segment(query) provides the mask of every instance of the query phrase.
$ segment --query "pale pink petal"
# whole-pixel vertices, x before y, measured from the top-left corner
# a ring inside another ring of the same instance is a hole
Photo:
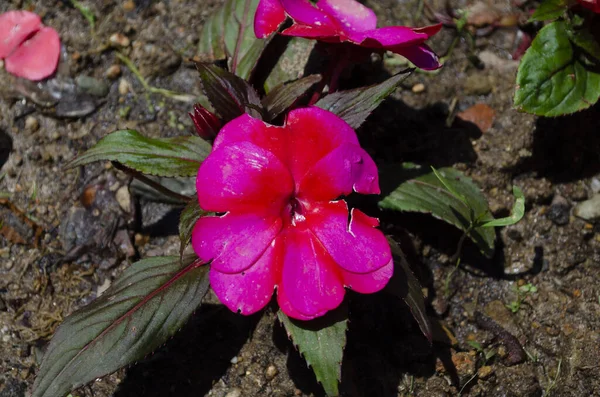
[[[253,211],[259,213],[279,214],[285,202],[293,192],[293,183],[290,173],[277,157],[270,152],[249,142],[239,142],[218,149],[212,152],[201,165],[196,180],[196,185],[199,203],[202,208],[207,211],[224,212],[230,211],[241,212]]]
[[[0,59],[4,58],[11,54],[25,39],[33,33],[41,28],[41,20],[39,16],[34,13],[26,11],[9,11],[0,15]]]
[[[280,34],[287,36],[299,37],[317,39],[324,41],[333,42],[338,42],[343,41],[343,38],[339,36],[339,31],[331,26],[313,26],[298,24],[294,24],[288,28],[283,30]]]
[[[385,48],[390,51],[402,55],[416,66],[424,70],[434,70],[439,68],[442,66],[436,53],[431,48],[424,44],[420,44],[422,45],[406,47],[402,46]]]
[[[321,159],[313,166],[298,184],[299,197],[313,201],[331,201],[343,195],[348,195],[353,191],[364,194],[380,194],[377,166],[366,151],[359,146],[354,144],[344,143]]]
[[[340,268],[344,285],[345,286],[359,293],[367,294],[377,292],[385,287],[393,274],[394,268],[393,258],[389,263],[374,272],[361,274],[349,272]]]
[[[312,5],[309,0],[280,0],[281,4],[285,10],[286,13],[296,22],[307,25],[320,27],[327,26],[336,27],[335,24],[327,14]]]
[[[220,272],[213,267],[210,271],[209,277],[211,286],[219,300],[232,311],[247,315],[253,314],[267,305],[273,294],[276,283],[279,279],[280,275],[282,256],[282,250],[283,246],[279,240],[275,238],[260,258],[249,268],[239,273],[230,274]]]
[[[254,118],[247,114],[244,114],[229,122],[221,129],[213,145],[213,151],[239,142],[249,142],[272,153],[278,157],[284,165],[287,160],[287,134],[282,127],[268,124],[261,120]]]
[[[257,261],[279,233],[283,225],[279,217],[267,217],[257,214],[246,214],[242,215],[229,213],[220,217],[203,217],[198,220],[192,232],[192,245],[197,255],[203,260],[208,262],[212,260],[211,267],[219,272],[228,273],[238,273],[247,269]]]
[[[281,286],[294,312],[298,312],[307,317],[315,317],[335,308],[342,302],[345,291],[336,265],[323,247],[308,230],[300,230],[296,228],[289,228],[284,232],[285,250],[282,272]]]
[[[260,0],[256,12],[254,22],[255,37],[263,39],[267,37],[277,30],[286,19],[285,12],[279,0]]]
[[[376,48],[381,48],[389,46],[406,46],[417,45],[422,43],[429,38],[428,32],[402,26],[390,26],[357,33],[352,36],[352,41],[362,46]]]
[[[52,28],[48,27],[44,27],[23,43],[10,55],[5,60],[5,67],[8,72],[17,76],[36,81],[43,79],[53,74],[57,68],[60,52],[60,39],[58,33]]]
[[[363,31],[375,29],[377,24],[377,18],[375,14],[372,10],[355,0],[318,0],[317,7],[324,11],[337,21],[341,28],[345,30],[356,31]]]
[[[345,201],[341,200],[335,202],[321,203],[312,208],[310,213],[305,216],[308,226],[338,265],[349,272],[358,273],[370,273],[386,265],[392,258],[389,244],[381,231],[375,228],[378,224],[377,219],[369,217],[357,209],[352,209],[350,222],[348,225],[348,210]]]
[[[285,127],[289,131],[290,139],[289,162],[290,170],[297,184],[302,178],[318,161],[343,143],[359,144],[355,131],[343,120],[331,112],[315,107],[295,109],[288,114]]]

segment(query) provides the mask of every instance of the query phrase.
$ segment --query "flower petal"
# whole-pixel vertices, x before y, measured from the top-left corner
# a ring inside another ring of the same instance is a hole
[[[348,195],[353,191],[364,194],[380,194],[377,166],[367,152],[358,145],[344,143],[317,162],[308,172],[298,184],[299,195],[303,198],[316,201],[331,201],[343,195]]]
[[[359,293],[367,294],[377,292],[384,288],[392,277],[394,269],[393,258],[390,262],[379,269],[370,273],[361,274],[349,272],[341,269],[341,272],[344,286],[345,286]]]
[[[286,19],[285,12],[279,0],[260,0],[256,12],[254,22],[254,29],[256,37],[262,39],[267,37],[277,30]]]
[[[249,268],[239,273],[230,274],[220,272],[213,267],[210,271],[210,285],[221,302],[231,310],[235,312],[239,311],[241,314],[248,315],[255,313],[267,305],[273,294],[276,282],[279,280],[281,267],[283,245],[279,239],[275,239],[269,246],[259,259]]]
[[[343,38],[339,36],[338,30],[329,26],[311,26],[299,24],[294,24],[280,33],[283,35],[288,36],[308,38],[319,39],[323,41],[339,43],[339,42],[343,41]]]
[[[285,250],[282,272],[282,277],[280,286],[292,309],[291,316],[298,312],[304,316],[313,318],[337,307],[342,302],[345,291],[341,282],[340,276],[336,265],[320,243],[308,230],[300,230],[296,228],[289,228],[284,232]]]
[[[280,284],[277,288],[277,298],[278,304],[281,310],[289,317],[300,320],[307,321],[323,315],[327,312],[325,311],[319,313],[311,315],[306,315],[297,311],[292,305],[289,300],[283,287]]]
[[[41,20],[39,16],[34,13],[26,11],[9,11],[0,15],[0,59],[4,58],[11,54],[25,39],[33,33],[41,28]]]
[[[363,31],[375,29],[377,24],[377,18],[374,11],[355,0],[321,0],[317,3],[317,7],[324,11],[340,23],[339,24],[344,30],[357,31]]]
[[[229,213],[220,217],[203,217],[197,221],[192,233],[192,245],[197,255],[204,261],[212,260],[211,268],[224,273],[240,273],[256,263],[281,230],[282,224],[280,217],[266,217],[255,214],[246,214],[242,215]]]
[[[289,129],[289,165],[294,180],[298,183],[302,178],[319,160],[344,143],[359,144],[355,131],[343,120],[331,112],[314,107],[295,109],[289,113],[284,128]]]
[[[288,139],[283,127],[273,125],[266,123],[262,120],[256,119],[247,114],[244,114],[229,122],[222,128],[214,142],[213,151],[226,146],[241,142],[249,142],[272,153],[285,165],[287,158],[286,148]]]
[[[293,184],[289,171],[272,153],[249,142],[239,142],[213,151],[201,165],[197,177],[196,182],[199,204],[206,211],[226,212],[231,211],[239,212],[256,211],[260,213],[269,213],[278,215],[283,207],[285,201],[293,191]]]
[[[311,26],[325,26],[336,27],[336,25],[327,14],[312,5],[309,0],[280,0],[281,4],[285,10],[286,13],[296,22]]]
[[[417,45],[422,43],[429,38],[428,31],[424,31],[403,26],[390,26],[357,33],[352,36],[353,41],[362,46],[374,48],[381,48],[391,46],[406,46]]]
[[[443,65],[439,62],[439,58],[431,48],[424,44],[420,44],[422,45],[407,47],[402,46],[395,48],[396,47],[385,48],[388,50],[401,55],[406,58],[416,66],[424,70],[434,70],[439,68]]]
[[[308,226],[338,265],[349,272],[356,273],[370,273],[388,264],[392,258],[389,244],[381,231],[374,228],[379,225],[377,219],[368,216],[356,209],[352,209],[350,222],[348,225],[348,209],[344,200],[322,203],[312,208],[310,213],[305,216]]]
[[[36,81],[43,79],[53,74],[57,68],[60,52],[60,39],[58,33],[52,28],[48,27],[44,27],[23,43],[10,55],[5,60],[5,67],[8,72],[17,76]]]

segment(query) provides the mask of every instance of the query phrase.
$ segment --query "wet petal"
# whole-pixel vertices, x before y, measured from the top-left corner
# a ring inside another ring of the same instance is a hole
[[[284,201],[290,196],[293,190],[293,184],[289,171],[272,153],[248,142],[240,142],[214,150],[201,165],[197,176],[196,183],[199,203],[203,210],[221,212],[234,211],[238,212],[255,211],[263,213],[279,214],[284,205]]]
[[[324,11],[339,22],[340,26],[345,30],[358,31],[363,31],[375,29],[377,24],[377,18],[375,14],[372,10],[355,0],[320,0],[317,4],[318,8]]]
[[[300,230],[291,228],[284,232],[285,250],[282,272],[281,286],[292,310],[292,314],[298,312],[304,316],[313,318],[337,307],[342,301],[345,292],[336,265],[323,247],[308,230]]]
[[[385,48],[403,56],[413,63],[416,66],[424,70],[434,70],[439,68],[443,65],[439,62],[439,58],[431,48],[424,44],[420,44],[422,45],[407,47],[402,47],[404,46]]]
[[[312,5],[309,0],[280,0],[281,4],[285,10],[285,11],[294,21],[311,26],[319,26],[323,27],[325,26],[336,27],[335,23],[330,18],[327,14]]]
[[[275,285],[279,278],[281,265],[283,245],[276,238],[269,246],[259,259],[249,268],[239,273],[230,274],[220,272],[213,267],[210,271],[210,285],[221,302],[231,310],[235,312],[239,311],[241,314],[248,315],[255,313],[267,305],[271,298],[274,291]]]
[[[343,120],[331,112],[314,107],[293,110],[288,115],[285,127],[289,132],[290,137],[289,150],[290,169],[295,181],[299,182],[302,178],[319,160],[344,143],[359,145],[355,131]]]
[[[192,245],[197,255],[204,261],[212,260],[211,268],[223,273],[239,273],[249,268],[262,256],[265,250],[273,241],[280,231],[282,223],[280,217],[266,217],[255,214],[246,214],[242,215],[230,213],[220,217],[203,217],[198,220],[192,233]]]
[[[367,294],[377,292],[384,288],[386,286],[393,274],[394,266],[393,259],[381,268],[370,273],[359,274],[346,271],[341,268],[341,272],[344,286],[345,286],[359,293]]]
[[[284,165],[286,163],[287,155],[286,151],[287,137],[283,127],[271,125],[261,120],[254,118],[247,114],[245,114],[226,124],[220,131],[214,142],[213,151],[226,146],[241,142],[249,142],[272,153],[281,160]]]
[[[310,213],[305,216],[309,227],[337,264],[347,271],[355,273],[370,273],[386,265],[392,259],[389,244],[381,231],[375,228],[378,224],[377,219],[368,216],[356,209],[352,209],[350,222],[348,225],[348,210],[345,201],[341,200],[335,202],[321,203],[313,208]]]
[[[53,74],[57,68],[60,52],[60,39],[58,33],[52,28],[48,27],[44,27],[23,43],[9,56],[5,60],[5,67],[8,72],[17,76],[36,81],[43,79]]]
[[[256,37],[262,39],[267,37],[277,30],[285,20],[286,16],[283,7],[280,2],[280,0],[260,0],[256,12],[254,22],[254,28]]]
[[[38,31],[42,26],[40,17],[34,13],[26,11],[10,11],[0,15],[0,59],[4,58],[11,54],[26,38],[36,31]]]
[[[343,195],[348,195],[353,191],[364,194],[380,194],[377,166],[366,151],[357,145],[345,143],[335,149],[316,163],[300,181],[298,190],[300,197],[316,201],[331,201]]]

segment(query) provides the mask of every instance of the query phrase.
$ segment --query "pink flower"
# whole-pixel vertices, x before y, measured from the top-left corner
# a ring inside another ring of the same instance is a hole
[[[245,114],[226,124],[216,138],[212,152],[199,168],[196,185],[200,206],[205,210],[226,214],[199,219],[193,231],[192,244],[197,255],[204,261],[211,261],[210,279],[213,290],[222,302],[233,311],[248,315],[254,313],[268,304],[276,286],[279,306],[290,317],[306,320],[320,316],[335,308],[342,302],[346,287],[361,293],[371,293],[381,290],[392,276],[393,263],[389,246],[375,219],[356,209],[349,211],[346,202],[338,198],[354,191],[367,194],[379,194],[377,168],[372,159],[360,146],[354,131],[348,124],[330,112],[312,107],[293,110],[288,115],[284,126],[271,125]]]
[[[260,0],[256,13],[254,24],[256,37],[265,38],[277,30],[285,20],[287,14],[294,23],[280,34],[316,39],[324,42],[337,43],[347,42],[366,48],[387,50],[401,55],[407,58],[418,67],[427,70],[432,70],[441,67],[437,56],[424,42],[441,29],[441,24],[422,28],[412,28],[401,26],[395,26],[376,28],[377,20],[375,13],[370,9],[355,0],[319,0],[314,7],[308,0]]]
[[[60,41],[58,33],[52,28],[43,26],[40,17],[33,13],[26,11],[10,11],[0,15],[0,59],[4,59],[6,70],[14,75],[31,80],[41,80],[53,74],[57,67],[60,53]]]
[[[199,104],[195,104],[194,107],[194,113],[188,113],[194,124],[196,131],[201,138],[206,139],[213,139],[217,134],[221,125],[221,121],[217,117],[217,116]]]
[[[597,0],[578,0],[579,4],[586,8],[590,9],[591,10],[596,13],[600,13],[600,2]]]

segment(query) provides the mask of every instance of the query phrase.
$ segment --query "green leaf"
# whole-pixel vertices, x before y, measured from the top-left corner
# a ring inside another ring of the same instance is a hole
[[[303,95],[315,84],[321,81],[321,75],[311,75],[287,84],[280,85],[271,90],[267,96],[263,99],[262,103],[265,109],[267,118],[268,120],[272,120],[292,105],[293,105],[296,100]]]
[[[366,119],[381,103],[386,98],[395,91],[402,81],[407,78],[413,70],[409,70],[398,74],[377,85],[350,90],[337,92],[330,94],[319,100],[315,105],[330,111],[342,118],[355,129],[359,127]]]
[[[539,21],[541,22],[556,19],[564,15],[566,12],[575,2],[571,0],[544,0],[535,11],[533,15],[530,18],[528,22],[532,22]]]
[[[97,161],[116,161],[130,168],[145,174],[168,177],[183,176],[195,176],[202,161],[207,157],[211,150],[211,145],[199,137],[193,136],[154,139],[145,137],[135,130],[118,130],[104,137],[93,147],[73,160],[68,166],[73,167],[85,165]]]
[[[427,314],[421,285],[412,272],[400,247],[391,237],[387,237],[389,242],[396,266],[396,272],[384,290],[400,298],[406,303],[424,335],[431,343],[433,333],[431,323]],[[402,269],[402,273],[397,272],[398,266]]]
[[[262,118],[263,108],[259,97],[255,90],[245,81],[239,77],[215,65],[211,65],[199,63],[197,65],[200,76],[203,89],[210,102],[218,115],[222,118],[225,123],[247,112],[254,117],[258,118]]]
[[[340,307],[315,320],[307,321],[301,321],[289,318],[281,310],[276,314],[283,324],[289,337],[311,367],[317,379],[322,385],[328,396],[339,396],[338,385],[341,378],[341,367],[344,349],[346,342],[346,335],[348,320],[347,306],[343,303]]]
[[[264,90],[268,93],[276,87],[287,82],[296,80],[303,77],[306,66],[317,41],[297,37],[284,37],[280,36],[276,40],[289,40],[285,44],[285,48],[277,60],[277,62],[270,72],[264,83]],[[274,40],[273,44],[279,44],[279,42]]]
[[[268,40],[257,39],[254,33],[253,24],[255,14],[259,0],[226,0],[222,7],[206,21],[201,31],[198,52],[201,58],[209,63],[227,58],[228,67],[230,71],[243,79],[249,79],[264,49],[268,43]]]
[[[469,237],[474,241],[485,255],[491,257],[494,251],[495,233],[493,229],[471,226],[473,225],[493,219],[489,211],[487,202],[480,190],[471,180],[459,171],[452,168],[444,168],[437,170],[452,190],[448,189],[433,172],[424,172],[418,165],[411,168],[400,166],[394,166],[393,168],[382,170],[382,186],[389,191],[379,203],[381,208],[399,211],[408,211],[428,213],[455,226],[468,233]],[[460,195],[466,202],[456,196],[456,193]]]
[[[517,77],[517,88],[514,99],[514,103],[518,110],[538,115],[552,117],[573,113],[587,108],[596,103],[600,94],[600,75],[597,62],[588,57],[583,51],[572,42],[565,22],[559,21],[545,26],[538,34],[523,57],[519,66]]]
[[[161,345],[179,329],[199,306],[209,287],[208,266],[200,266],[200,262],[187,258],[183,264],[178,256],[172,257],[155,257],[142,260],[129,267],[123,274],[105,293],[90,304],[69,316],[57,330],[44,356],[34,385],[32,397],[61,397],[66,395],[69,391],[143,358]]]
[[[202,216],[206,215],[206,212],[200,208],[198,200],[195,195],[190,202],[186,206],[181,213],[180,218],[179,226],[180,248],[180,255],[183,255],[183,252],[191,240],[192,232],[197,220]]]
[[[489,221],[483,224],[482,227],[492,227],[507,226],[515,224],[523,218],[525,209],[525,199],[523,193],[519,187],[513,185],[513,193],[515,197],[515,202],[510,216]]]

